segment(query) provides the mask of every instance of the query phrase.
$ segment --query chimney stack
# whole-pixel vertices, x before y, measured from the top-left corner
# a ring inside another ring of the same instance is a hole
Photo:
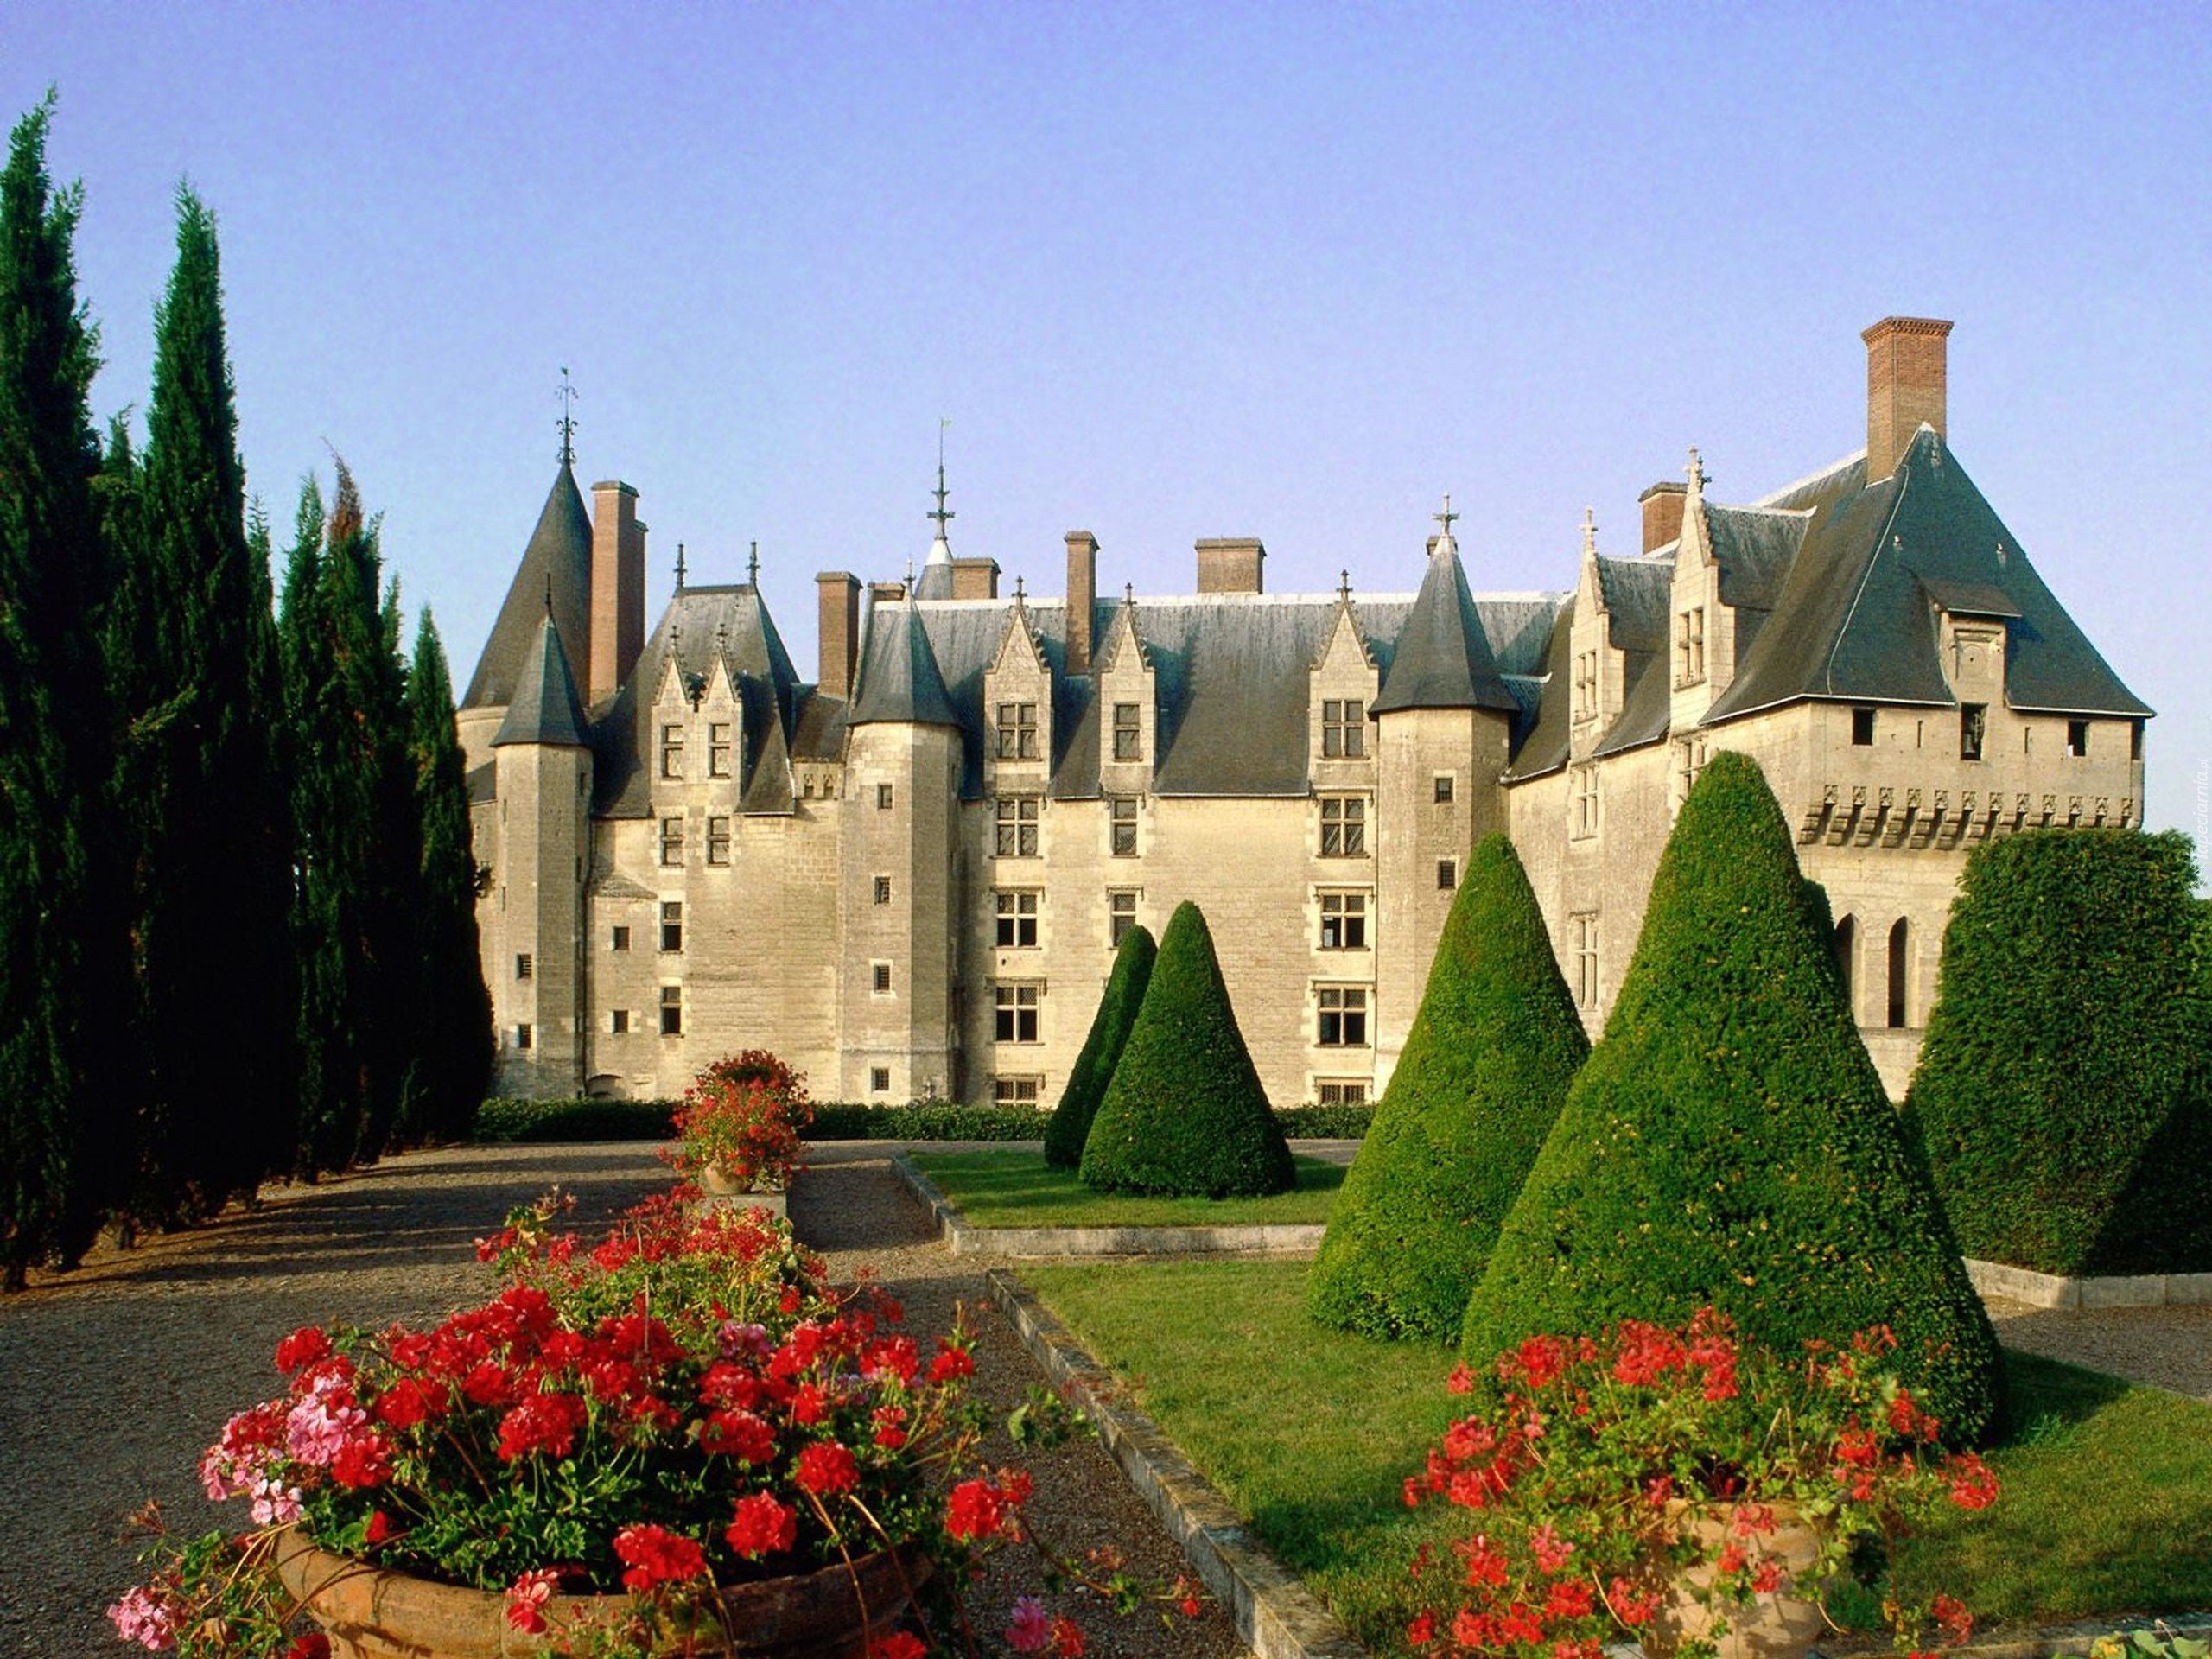
[[[1071,675],[1088,675],[1092,671],[1093,630],[1096,596],[1097,538],[1086,529],[1066,532],[1066,637],[1065,672]]]
[[[1944,320],[1889,316],[1861,333],[1868,352],[1868,431],[1866,475],[1870,481],[1893,474],[1921,424],[1927,423],[1942,438],[1946,433],[1947,338],[1955,324]]]
[[[645,526],[637,521],[637,490],[617,480],[594,484],[590,607],[588,642],[588,702],[595,707],[612,696],[625,683],[643,650],[645,601]]]
[[[1643,511],[1642,531],[1642,551],[1646,555],[1680,539],[1688,486],[1681,481],[1662,480],[1648,487],[1638,499]]]
[[[995,560],[986,556],[955,557],[952,561],[952,597],[957,600],[997,598],[1000,568]]]
[[[844,570],[818,573],[818,690],[825,696],[849,700],[853,690],[858,639],[860,582]]]
[[[1196,543],[1198,594],[1259,594],[1262,592],[1262,569],[1265,555],[1263,545],[1257,538],[1200,538]]]

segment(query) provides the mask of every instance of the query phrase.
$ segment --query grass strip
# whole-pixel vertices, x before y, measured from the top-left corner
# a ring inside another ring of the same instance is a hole
[[[1102,1194],[1084,1186],[1075,1173],[1046,1166],[1040,1151],[1008,1149],[965,1153],[916,1153],[912,1160],[934,1181],[969,1225],[980,1228],[1238,1225],[1268,1224],[1317,1224],[1325,1222],[1345,1173],[1344,1167],[1310,1157],[1295,1157],[1297,1185],[1292,1192],[1270,1197],[1212,1199]]]

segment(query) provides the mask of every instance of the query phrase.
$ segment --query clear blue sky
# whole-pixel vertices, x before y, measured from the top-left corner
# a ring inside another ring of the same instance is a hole
[[[342,452],[359,477],[410,605],[429,602],[465,680],[554,472],[558,368],[575,374],[582,481],[619,474],[641,491],[657,615],[682,540],[697,581],[736,580],[757,537],[770,607],[810,672],[816,570],[894,575],[925,551],[938,416],[949,416],[955,547],[1058,593],[1067,528],[1100,535],[1102,588],[1187,591],[1198,536],[1262,535],[1273,590],[1409,588],[1440,493],[1452,491],[1472,581],[1491,589],[1568,587],[1586,503],[1609,551],[1633,550],[1636,494],[1700,445],[1722,499],[1749,499],[1864,442],[1862,327],[1891,312],[1952,317],[1950,442],[2052,587],[2131,686],[2152,702],[2150,820],[2200,834],[2212,747],[2212,28],[2192,6],[109,6],[15,0],[0,11],[0,111],[61,89],[52,160],[88,188],[79,274],[105,334],[99,413],[144,402],[152,307],[170,262],[172,188],[188,176],[219,213],[244,447],[254,487],[283,523],[302,474]]]

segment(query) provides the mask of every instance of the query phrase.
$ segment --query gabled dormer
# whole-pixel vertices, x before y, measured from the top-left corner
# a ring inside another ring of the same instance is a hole
[[[995,652],[984,674],[985,791],[994,794],[1003,787],[1021,793],[1042,793],[1054,752],[1052,671],[1019,586]]]
[[[1723,601],[1705,499],[1706,478],[1700,452],[1690,449],[1681,528],[1670,585],[1666,672],[1670,690],[1669,726],[1677,732],[1696,728],[1732,677],[1735,654],[1732,615]]]
[[[1159,760],[1158,687],[1155,669],[1141,630],[1133,591],[1125,588],[1124,601],[1109,623],[1096,664],[1100,793],[1110,797],[1132,797],[1149,792]]]
[[[1341,581],[1337,602],[1324,642],[1309,671],[1308,751],[1312,778],[1317,789],[1371,784],[1376,741],[1370,718],[1381,683],[1380,674],[1362,629],[1346,572]]]
[[[651,791],[656,802],[681,798],[681,792],[696,775],[704,776],[704,755],[699,753],[694,731],[711,681],[706,672],[684,670],[680,660],[680,635],[672,632],[649,700],[648,750],[645,757]]]
[[[1625,699],[1629,656],[1618,638],[1613,595],[1605,577],[1607,563],[1599,556],[1593,510],[1586,509],[1580,565],[1573,608],[1567,668],[1571,753],[1577,760],[1588,756],[1618,719]]]

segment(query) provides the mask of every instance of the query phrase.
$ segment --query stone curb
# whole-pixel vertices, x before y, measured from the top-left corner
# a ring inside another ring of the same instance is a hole
[[[988,1294],[1038,1363],[1096,1427],[1105,1447],[1185,1554],[1206,1586],[1230,1613],[1240,1637],[1258,1659],[1370,1659],[1368,1652],[1287,1567],[1251,1537],[1244,1520],[1198,1471],[1142,1410],[1116,1401],[1117,1382],[1011,1272],[994,1268],[985,1274]]]
[[[2001,1296],[2043,1308],[2075,1310],[2142,1306],[2212,1305],[2212,1272],[2170,1274],[2081,1276],[2051,1274],[2001,1263],[1966,1257],[1965,1266],[1974,1288],[1982,1294]]]
[[[893,1168],[934,1217],[950,1255],[988,1255],[1025,1259],[1097,1256],[1270,1255],[1311,1255],[1319,1250],[1325,1224],[1287,1224],[1209,1226],[1152,1226],[985,1229],[972,1225],[903,1149],[891,1155]]]
[[[2166,1615],[2126,1615],[2042,1626],[1997,1639],[1968,1642],[1966,1645],[1942,1649],[1942,1659],[2060,1659],[2061,1656],[2085,1656],[2096,1640],[2107,1635],[2155,1629],[2167,1635],[2201,1639],[2212,1635],[2212,1611]],[[1891,1654],[1892,1649],[1871,1639],[1864,1643],[1819,1645],[1813,1653],[1826,1659],[1872,1659],[1872,1656]]]

